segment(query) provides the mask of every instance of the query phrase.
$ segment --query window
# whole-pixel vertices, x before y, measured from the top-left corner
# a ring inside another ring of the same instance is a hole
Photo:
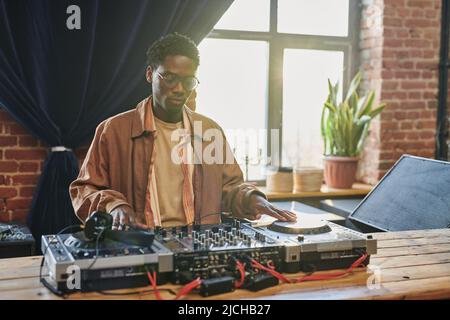
[[[197,110],[218,122],[225,131],[228,140],[248,180],[264,180],[264,168],[267,164],[289,166],[307,165],[322,166],[323,145],[320,134],[320,118],[322,106],[328,93],[327,79],[340,82],[341,88],[346,88],[357,68],[359,13],[358,0],[235,0],[207,38],[199,44],[200,58],[199,77],[201,84],[198,89]]]

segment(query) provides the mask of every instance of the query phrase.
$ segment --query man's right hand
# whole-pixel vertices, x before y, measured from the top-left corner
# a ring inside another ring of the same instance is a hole
[[[142,221],[137,218],[135,212],[129,206],[125,205],[120,205],[110,212],[113,218],[112,230],[125,230],[127,226],[136,227],[142,229],[148,229],[147,225]]]
[[[133,211],[129,206],[125,205],[121,205],[112,210],[110,214],[112,215],[113,219],[112,230],[125,230],[126,225],[130,225],[132,221],[134,216],[134,212]]]

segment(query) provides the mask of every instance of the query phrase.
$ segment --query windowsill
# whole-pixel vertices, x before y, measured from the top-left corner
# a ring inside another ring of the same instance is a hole
[[[291,192],[287,193],[271,192],[266,192],[266,187],[259,187],[259,189],[265,193],[270,201],[277,200],[288,200],[302,198],[318,198],[341,197],[365,196],[372,190],[373,186],[356,182],[358,183],[354,183],[352,189],[338,189],[330,188],[326,185],[322,185],[321,190],[314,192],[301,192],[295,193]]]

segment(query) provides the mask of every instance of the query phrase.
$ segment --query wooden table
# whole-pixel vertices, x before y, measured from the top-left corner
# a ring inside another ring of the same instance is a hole
[[[343,278],[331,280],[278,285],[255,293],[244,290],[238,290],[234,292],[211,297],[208,299],[363,299],[450,299],[450,229],[437,229],[435,230],[412,231],[385,233],[375,233],[374,237],[378,239],[378,253],[372,257],[370,266],[380,271],[380,278],[381,282],[378,288],[375,284],[372,289],[368,288],[367,281],[375,277],[373,273],[367,273],[363,268]],[[39,283],[38,274],[41,257],[31,257],[4,259],[0,260],[0,299],[58,299]],[[140,295],[118,296],[104,296],[97,293],[78,293],[69,295],[68,299],[155,299],[152,293]],[[188,299],[205,299],[196,294],[189,294]],[[165,285],[160,288],[170,288],[177,290],[179,286]],[[166,292],[161,292],[164,298],[174,297]],[[136,289],[114,291],[119,292],[137,291]]]
[[[289,200],[295,200],[315,198],[316,199],[336,198],[347,197],[363,197],[369,193],[374,186],[360,183],[354,183],[352,189],[337,189],[331,188],[325,185],[322,186],[320,191],[314,192],[283,193],[275,192],[267,192],[265,187],[260,187],[261,191],[265,192],[267,196],[270,201]]]

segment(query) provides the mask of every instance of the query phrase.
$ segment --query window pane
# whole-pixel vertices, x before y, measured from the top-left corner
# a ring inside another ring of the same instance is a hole
[[[259,180],[264,178],[260,169],[262,162],[261,155],[266,155],[266,114],[268,70],[268,43],[263,41],[254,41],[215,39],[206,39],[199,45],[201,63],[198,72],[198,76],[201,83],[198,88],[197,105],[197,111],[215,120],[224,129],[230,146],[236,149],[236,158],[245,174],[244,158],[247,153],[250,157],[249,180]]]
[[[348,36],[348,24],[349,0],[278,0],[278,32],[315,35],[338,36]]]
[[[314,50],[292,49],[285,49],[284,53],[283,80],[283,106],[282,137],[282,166],[322,166],[323,143],[320,132],[320,123],[322,107],[328,95],[328,88],[327,79],[329,78],[333,84],[338,80],[340,84],[340,96],[342,96],[343,68],[344,56],[343,52]]]
[[[226,12],[215,26],[214,29],[238,30],[253,31],[269,31],[270,17],[270,0],[235,0]]]

